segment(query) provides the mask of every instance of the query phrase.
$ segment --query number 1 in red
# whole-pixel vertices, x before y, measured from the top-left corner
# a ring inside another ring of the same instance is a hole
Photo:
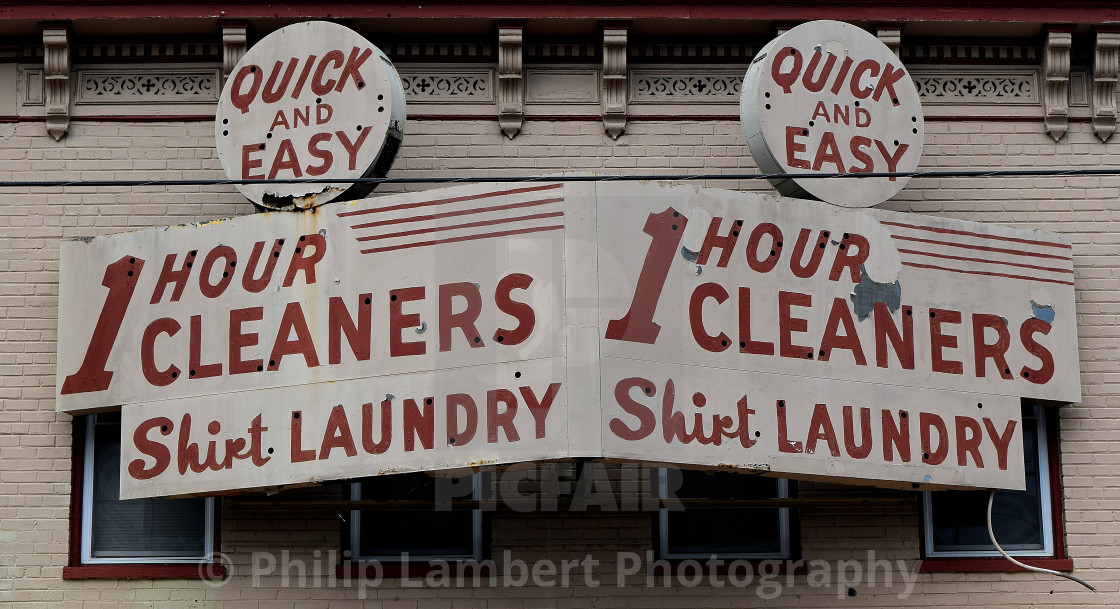
[[[69,394],[101,391],[108,388],[114,373],[105,369],[110,352],[115,342],[144,264],[144,260],[134,257],[126,256],[107,266],[102,283],[109,291],[96,324],[81,367],[74,373],[66,377],[61,390],[61,394]]]
[[[671,264],[679,249],[687,221],[685,217],[671,207],[663,212],[649,215],[643,230],[652,240],[641,269],[633,297],[627,314],[620,319],[610,320],[605,336],[608,339],[649,344],[654,344],[662,326],[653,321],[657,305],[665,284]]]

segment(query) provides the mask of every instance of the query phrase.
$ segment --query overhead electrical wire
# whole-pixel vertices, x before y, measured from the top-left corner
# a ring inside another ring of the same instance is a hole
[[[779,173],[723,174],[690,173],[676,174],[584,175],[484,176],[442,176],[420,177],[259,179],[86,179],[64,180],[0,180],[0,189],[23,188],[179,186],[211,186],[253,184],[375,184],[425,184],[551,182],[559,181],[576,182],[649,181],[828,179],[899,178],[962,178],[1120,176],[1120,167],[1103,168],[1031,169],[942,170],[934,171],[850,173]]]

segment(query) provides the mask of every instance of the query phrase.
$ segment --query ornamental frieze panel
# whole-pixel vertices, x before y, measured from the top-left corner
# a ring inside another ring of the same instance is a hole
[[[910,72],[923,104],[934,105],[971,104],[1038,105],[1040,101],[1037,69],[1031,68],[997,69],[986,68],[980,69],[954,65],[950,70],[939,70],[926,67],[912,68]]]
[[[489,103],[494,100],[493,81],[493,71],[489,69],[464,69],[459,67],[438,69],[424,69],[402,68],[398,66],[403,88],[407,101],[422,103]]]
[[[691,69],[657,70],[637,69],[631,70],[630,87],[630,102],[635,103],[717,103],[721,104],[738,103],[745,69]]]
[[[220,88],[220,69],[173,69],[166,68],[159,70],[146,69],[138,70],[77,70],[77,95],[75,105],[109,104],[212,103],[217,101]]]

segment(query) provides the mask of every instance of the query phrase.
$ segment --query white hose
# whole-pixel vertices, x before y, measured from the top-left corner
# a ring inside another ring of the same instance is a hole
[[[987,511],[987,526],[991,542],[1000,554],[1009,561],[1018,566],[1026,570],[1036,572],[1049,574],[1065,578],[1078,583],[1092,591],[1097,592],[1096,588],[1077,577],[1054,570],[1031,566],[1023,563],[1017,560],[1007,553],[999,544],[996,539],[992,523],[992,511],[996,489],[990,489]]]

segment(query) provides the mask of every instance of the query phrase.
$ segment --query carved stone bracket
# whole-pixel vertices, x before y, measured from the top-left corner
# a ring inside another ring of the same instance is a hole
[[[878,25],[875,30],[877,38],[893,52],[897,56],[899,54],[901,39],[901,26],[897,25]]]
[[[499,128],[511,140],[520,130],[524,121],[523,35],[523,26],[499,26],[498,94]]]
[[[613,139],[617,139],[626,128],[627,114],[628,77],[627,64],[627,28],[618,26],[612,26],[603,28],[602,108],[602,117],[606,133]]]
[[[1043,103],[1047,133],[1057,142],[1066,132],[1068,127],[1069,107],[1070,51],[1072,39],[1072,31],[1051,29],[1047,33],[1044,49],[1043,66],[1043,73],[1045,81],[1043,88]]]
[[[68,131],[70,120],[70,49],[69,28],[65,25],[52,24],[43,26],[45,115],[47,132],[59,141]]]
[[[1115,131],[1117,120],[1117,101],[1116,97],[1118,77],[1120,70],[1120,31],[1098,31],[1096,35],[1091,99],[1094,131],[1102,141],[1107,141]]]
[[[223,50],[222,75],[223,79],[228,78],[233,69],[244,55],[247,49],[247,25],[240,23],[221,23],[222,32]]]

